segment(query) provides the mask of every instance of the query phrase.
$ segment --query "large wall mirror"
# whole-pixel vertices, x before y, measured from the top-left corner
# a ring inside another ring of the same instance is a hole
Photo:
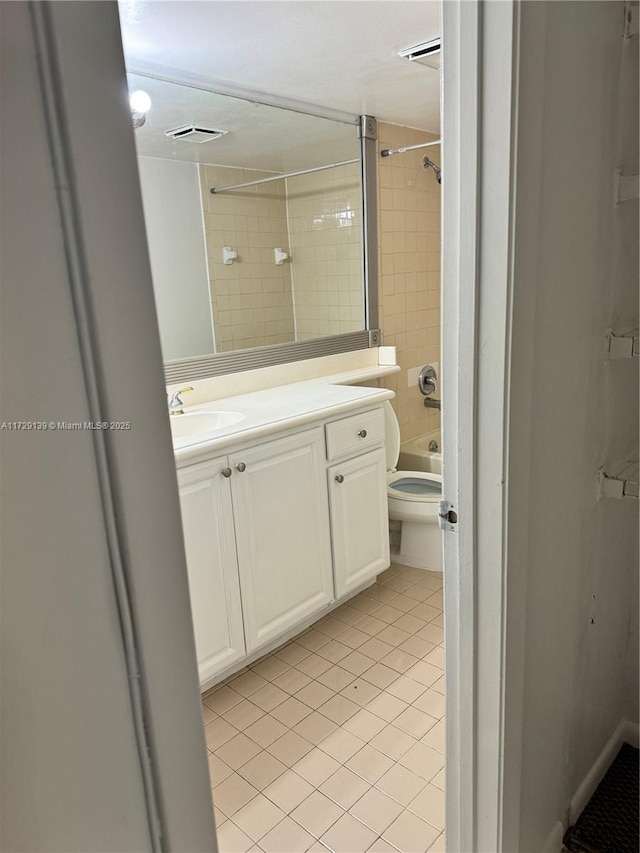
[[[135,74],[128,74],[130,92],[145,92],[150,99],[134,117],[140,180],[161,339],[168,381],[177,381],[369,346],[371,337],[366,330],[376,327],[374,284],[374,239],[365,226],[371,215],[372,187],[363,186],[375,171],[374,150],[367,170],[361,152],[375,134],[374,120],[362,134],[360,121],[343,122]]]

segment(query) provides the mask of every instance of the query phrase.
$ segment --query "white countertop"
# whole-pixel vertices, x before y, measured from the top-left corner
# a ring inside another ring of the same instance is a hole
[[[173,416],[177,418],[200,412],[237,412],[245,415],[241,421],[232,425],[174,440],[173,444],[176,463],[179,467],[201,461],[218,451],[224,451],[232,445],[271,435],[291,428],[381,403],[394,397],[394,393],[387,389],[359,387],[331,383],[347,381],[347,373],[339,377],[333,376],[324,381],[310,380],[227,398],[191,407],[185,406],[185,415]]]

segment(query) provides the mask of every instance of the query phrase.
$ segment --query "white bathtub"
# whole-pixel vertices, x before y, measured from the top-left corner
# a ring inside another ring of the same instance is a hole
[[[440,430],[436,430],[401,443],[398,465],[398,470],[411,471],[421,471],[442,474],[441,434]],[[436,441],[438,451],[429,450],[429,446]]]

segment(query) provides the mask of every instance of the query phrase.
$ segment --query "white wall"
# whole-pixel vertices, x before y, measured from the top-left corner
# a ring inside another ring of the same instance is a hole
[[[109,555],[103,533],[91,433],[2,432],[2,760],[3,850],[45,851],[151,849],[139,763],[110,572]],[[3,87],[2,198],[13,214],[3,218],[2,288],[2,420],[89,420],[48,159],[43,120],[36,100],[38,88],[30,55],[28,20],[24,4],[14,3],[2,7],[3,80],[22,80],[22,86]],[[102,744],[117,732],[119,737],[106,754]],[[36,206],[24,201],[38,198]]]
[[[513,534],[509,573],[527,577],[523,608],[525,628],[520,842],[518,852],[539,851],[557,821],[565,821],[570,800],[622,719],[638,720],[637,683],[637,629],[638,503],[597,499],[596,473],[600,465],[615,461],[638,445],[638,359],[604,364],[604,329],[638,317],[638,201],[613,209],[612,202],[614,168],[638,174],[638,36],[623,44],[623,4],[619,2],[521,3],[520,95],[517,148],[514,313],[511,394],[509,531]]]
[[[138,157],[140,179],[157,314],[164,360],[170,360],[214,353],[213,327],[200,189],[196,164],[148,157]]]
[[[0,779],[2,800],[1,849],[29,853],[171,850],[216,851],[176,481],[153,296],[145,240],[116,3],[0,3],[2,46],[2,361],[1,421],[131,421],[131,430],[116,432],[44,430],[2,431],[2,538]],[[39,56],[46,86],[38,79],[31,11],[40,22]],[[54,146],[46,132],[58,130]]]

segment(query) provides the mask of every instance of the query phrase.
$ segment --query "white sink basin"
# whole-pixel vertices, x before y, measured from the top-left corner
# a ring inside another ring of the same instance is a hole
[[[238,412],[218,411],[202,411],[171,416],[170,422],[173,439],[182,439],[207,434],[223,428],[231,426],[245,419],[246,415]]]

